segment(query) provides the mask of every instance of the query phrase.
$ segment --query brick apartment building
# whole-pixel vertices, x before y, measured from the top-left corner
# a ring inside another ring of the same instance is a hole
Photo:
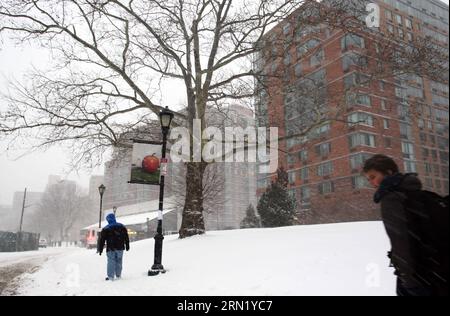
[[[341,120],[331,120],[313,128],[306,134],[296,137],[291,137],[280,143],[280,164],[288,171],[291,193],[297,197],[300,223],[325,223],[379,219],[379,209],[372,201],[373,189],[369,188],[360,173],[363,162],[376,152],[392,156],[405,172],[417,172],[423,182],[425,189],[448,195],[449,189],[448,139],[449,135],[448,115],[449,97],[448,82],[436,82],[417,75],[392,76],[364,82],[364,70],[375,65],[382,65],[383,61],[364,57],[379,49],[375,42],[367,38],[365,34],[349,33],[322,25],[296,28],[298,12],[266,34],[254,67],[266,74],[278,74],[266,77],[265,88],[260,88],[256,103],[259,126],[277,126],[281,137],[295,135],[313,119],[312,110],[331,110],[334,103],[334,111],[344,111]],[[437,0],[380,0],[381,22],[379,31],[401,43],[413,42],[418,37],[426,39],[448,50],[448,6]],[[263,193],[272,179],[271,174],[258,177],[258,194]],[[344,109],[335,109],[340,101],[345,105]],[[279,42],[280,37],[284,43],[273,45],[275,39]]]

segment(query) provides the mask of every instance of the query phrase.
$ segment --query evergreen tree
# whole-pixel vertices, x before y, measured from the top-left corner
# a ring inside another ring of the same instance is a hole
[[[253,205],[250,205],[247,210],[246,212],[246,216],[242,221],[240,226],[242,229],[249,228],[257,228],[261,227],[261,223],[260,220],[256,214],[256,213],[255,209]]]
[[[288,173],[281,167],[277,172],[277,180],[273,182],[266,192],[262,196],[258,204],[258,212],[261,218],[262,227],[278,227],[295,225],[296,219],[296,205],[297,203],[295,198],[289,194],[288,187]]]

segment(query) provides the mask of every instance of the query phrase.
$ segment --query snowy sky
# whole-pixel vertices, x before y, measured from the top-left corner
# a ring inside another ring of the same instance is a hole
[[[89,179],[92,174],[103,174],[103,168],[99,168],[91,172],[86,170],[74,172],[70,172],[68,164],[71,158],[70,150],[62,148],[53,148],[45,152],[40,151],[21,157],[23,152],[6,152],[7,142],[0,140],[0,205],[12,205],[13,193],[18,191],[22,192],[26,186],[29,191],[35,191],[42,192],[46,186],[49,175],[60,175],[65,179],[77,181],[80,185],[87,189],[89,184]],[[0,39],[0,93],[7,91],[7,82],[15,79],[20,81],[21,76],[31,67],[35,67],[45,69],[50,59],[47,52],[29,46],[25,47],[17,47],[10,41]],[[169,96],[163,95],[160,96],[159,104],[171,105],[171,108],[179,108],[182,102],[184,93],[177,86],[165,87],[165,90],[170,91]],[[0,107],[5,106],[0,103]]]
[[[47,183],[48,175],[52,174],[61,175],[70,179],[79,181],[83,186],[87,187],[89,178],[88,175],[82,173],[79,175],[66,173],[68,157],[63,149],[54,148],[46,152],[36,152],[17,160],[15,159],[23,154],[20,152],[6,152],[7,143],[4,141],[0,141],[0,204],[8,205],[12,204],[12,196],[15,191],[23,191],[26,186],[31,191],[42,191]],[[0,48],[0,90],[5,91],[7,81],[14,79],[20,79],[20,76],[32,65],[38,67],[47,63],[47,55],[43,52],[29,47],[23,48],[16,48],[11,42],[2,42]]]

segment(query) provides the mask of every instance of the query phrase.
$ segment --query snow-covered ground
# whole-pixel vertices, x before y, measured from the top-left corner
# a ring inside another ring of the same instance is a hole
[[[44,248],[37,251],[22,252],[4,253],[0,253],[0,268],[3,267],[27,261],[46,259],[57,256],[73,252],[79,248],[72,248],[66,247],[68,248]]]
[[[389,244],[381,223],[372,222],[311,226],[302,226],[273,229],[261,229],[215,232],[209,232],[205,235],[179,241],[176,236],[167,237],[164,243],[163,262],[168,273],[154,277],[147,277],[147,271],[152,266],[154,241],[149,240],[133,243],[131,251],[125,254],[123,280],[110,282],[104,281],[106,273],[106,257],[96,255],[94,251],[82,249],[48,260],[37,273],[23,275],[18,293],[24,295],[181,295],[186,296],[198,295],[205,296],[222,295],[266,296],[293,295],[395,295],[395,279],[386,257]]]
[[[47,249],[40,249],[39,251],[35,251],[15,253],[0,253],[0,295],[15,295],[20,282],[18,276],[22,275],[23,273],[36,271],[41,265],[50,259],[65,255],[79,249],[73,248],[51,248]]]

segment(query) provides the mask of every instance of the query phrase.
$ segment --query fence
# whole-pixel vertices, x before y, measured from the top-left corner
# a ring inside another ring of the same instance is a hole
[[[37,250],[39,249],[39,240],[40,236],[39,234],[23,232],[19,233],[5,232],[0,231],[0,252],[19,252]]]

